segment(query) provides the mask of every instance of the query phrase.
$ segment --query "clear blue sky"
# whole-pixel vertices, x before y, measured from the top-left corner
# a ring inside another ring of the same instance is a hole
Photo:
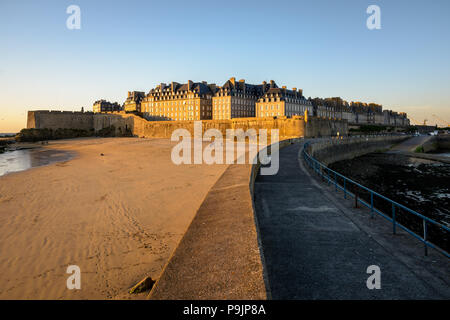
[[[78,110],[83,106],[90,109],[94,101],[101,98],[122,103],[128,90],[147,91],[160,82],[208,81],[221,85],[231,76],[253,83],[273,79],[280,85],[303,88],[305,96],[319,97],[340,96],[349,101],[363,101],[383,104],[384,108],[407,112],[420,123],[426,117],[433,125],[436,121],[432,113],[450,122],[450,0],[418,1],[368,1],[364,0],[318,1],[263,1],[259,0],[221,1],[96,1],[72,0],[44,1],[0,0],[0,132],[16,131],[26,126],[26,109],[53,109]],[[66,25],[66,9],[71,3],[81,7],[81,30],[67,30]],[[371,3],[381,7],[381,30],[367,30],[366,25],[366,9]]]

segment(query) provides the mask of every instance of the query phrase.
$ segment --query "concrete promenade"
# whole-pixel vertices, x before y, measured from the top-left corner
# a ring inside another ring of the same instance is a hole
[[[387,152],[406,155],[412,157],[430,160],[443,162],[444,163],[450,164],[450,157],[442,156],[438,154],[428,153],[419,153],[415,152],[416,148],[427,144],[431,144],[432,139],[436,137],[433,136],[418,136],[407,140],[401,143],[396,145]]]
[[[433,138],[433,136],[423,135],[424,136],[419,136],[413,137],[403,142],[398,144],[392,148],[391,149],[392,152],[414,152],[416,148],[417,147],[424,144]]]
[[[280,151],[280,170],[276,176],[258,176],[255,185],[255,208],[263,251],[269,298],[276,299],[450,299],[448,260],[431,249],[429,257],[424,257],[422,246],[418,241],[401,232],[393,237],[390,224],[380,218],[370,219],[363,209],[351,209],[351,201],[345,201],[341,195],[335,196],[317,179],[312,177],[302,163],[298,161],[298,153],[303,144],[290,145]],[[367,267],[375,264],[381,268],[381,290],[369,290],[365,284],[370,275],[366,273]]]

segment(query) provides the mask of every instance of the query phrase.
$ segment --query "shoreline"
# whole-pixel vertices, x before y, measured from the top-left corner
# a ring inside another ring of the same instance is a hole
[[[23,148],[15,150],[8,150],[2,155],[6,155],[9,153],[15,153],[24,151],[30,153],[26,155],[31,159],[30,164],[22,164],[20,169],[12,171],[8,171],[2,174],[1,165],[0,168],[0,178],[6,176],[19,173],[24,172],[31,170],[35,168],[43,167],[62,162],[73,160],[79,156],[77,152],[73,151],[58,150],[59,152],[60,159],[51,159],[56,155],[53,153],[51,153],[52,149],[46,149],[42,147],[38,146],[37,147]],[[9,161],[11,160],[24,161],[24,155],[17,155],[17,157],[10,158]],[[0,165],[1,163],[1,154],[0,156]],[[17,154],[13,154],[14,156]]]

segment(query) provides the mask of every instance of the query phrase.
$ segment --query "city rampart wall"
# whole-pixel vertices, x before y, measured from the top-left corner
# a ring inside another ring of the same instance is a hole
[[[27,127],[40,129],[44,128],[55,129],[61,128],[93,130],[97,131],[109,127],[114,126],[117,133],[131,132],[135,136],[147,138],[170,138],[176,129],[186,129],[193,137],[194,131],[194,121],[149,121],[133,114],[127,114],[122,112],[112,113],[91,113],[51,111],[30,111],[28,114],[28,120]],[[346,136],[348,133],[348,125],[346,120],[337,120],[309,117],[306,122],[304,116],[295,116],[291,118],[284,117],[254,118],[238,118],[227,120],[202,120],[202,135],[209,129],[218,129],[225,136],[228,129],[241,129],[245,131],[249,129],[255,129],[258,133],[260,129],[267,129],[269,137],[272,129],[278,129],[280,139],[300,137],[316,137],[342,135]]]
[[[73,129],[92,130],[94,126],[93,125],[94,113],[90,112],[81,112],[59,111],[29,111],[28,114],[27,124],[27,128],[42,129],[46,128],[51,129]]]

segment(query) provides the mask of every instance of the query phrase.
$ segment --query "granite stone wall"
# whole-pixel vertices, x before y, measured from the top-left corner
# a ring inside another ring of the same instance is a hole
[[[94,113],[90,112],[81,112],[59,111],[28,111],[27,128],[30,129],[72,129],[91,130],[93,126]]]
[[[130,131],[135,136],[147,138],[170,138],[174,130],[179,129],[186,129],[193,137],[194,129],[194,121],[149,121],[133,114],[119,113],[91,113],[51,111],[29,111],[28,118],[27,128],[43,128],[56,129],[60,128],[75,129],[83,129],[87,130],[92,129],[96,131],[113,126],[118,134]],[[239,129],[246,131],[251,128],[256,130],[257,132],[261,129],[267,129],[270,136],[270,129],[278,129],[279,133],[280,139],[285,139],[299,137],[310,137],[333,136],[337,135],[346,136],[348,133],[348,125],[346,120],[334,120],[310,117],[305,122],[305,117],[301,116],[295,116],[291,118],[284,117],[272,118],[236,118],[228,120],[202,120],[202,135],[209,129],[218,129],[225,136],[228,129],[236,130]]]

